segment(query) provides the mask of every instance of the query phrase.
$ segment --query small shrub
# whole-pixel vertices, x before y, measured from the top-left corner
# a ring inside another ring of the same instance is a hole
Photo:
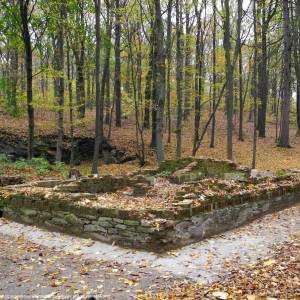
[[[51,170],[51,166],[49,162],[44,158],[33,158],[32,160],[28,160],[22,159],[14,163],[14,167],[18,170],[23,170],[31,168],[40,174],[42,174],[46,173]]]
[[[277,170],[275,174],[277,178],[278,177],[283,177],[287,175],[287,172],[284,170]]]
[[[34,158],[30,161],[29,162],[31,167],[36,170],[36,171],[40,173],[44,173],[50,171],[52,169],[51,166],[51,165],[47,159],[43,158]]]
[[[171,175],[172,173],[172,172],[168,170],[165,170],[155,175],[157,177],[167,177]]]
[[[53,170],[58,172],[62,173],[65,178],[67,178],[69,174],[68,168],[66,166],[63,162],[55,162],[53,166],[52,167]]]
[[[3,174],[7,165],[9,165],[11,161],[10,160],[6,154],[0,154],[0,174]]]

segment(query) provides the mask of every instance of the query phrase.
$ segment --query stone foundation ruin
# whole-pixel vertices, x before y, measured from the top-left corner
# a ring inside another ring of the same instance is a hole
[[[174,248],[191,243],[239,226],[260,216],[292,205],[300,201],[300,178],[298,172],[276,176],[257,178],[251,178],[249,169],[241,167],[230,161],[224,161],[209,159],[186,158],[181,160],[165,161],[156,169],[143,170],[123,176],[117,176],[83,177],[79,179],[61,180],[47,180],[30,183],[4,187],[0,191],[0,210],[6,218],[28,224],[32,224],[57,231],[61,231],[93,239],[130,247],[139,247],[152,250]]]

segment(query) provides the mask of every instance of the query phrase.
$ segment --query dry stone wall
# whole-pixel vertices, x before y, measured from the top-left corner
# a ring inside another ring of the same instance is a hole
[[[100,208],[76,205],[76,197],[67,200],[55,194],[23,192],[15,188],[0,191],[0,209],[5,217],[20,222],[48,228],[52,230],[65,232],[110,243],[114,242],[121,245],[131,247],[138,247],[154,250],[168,248],[174,248],[200,240],[246,223],[260,216],[298,203],[300,199],[300,184],[296,183],[288,187],[262,191],[256,194],[246,194],[231,198],[223,197],[197,207],[185,202],[175,209],[125,209],[101,207]],[[43,186],[52,184],[44,182]],[[78,199],[82,194],[76,193]]]

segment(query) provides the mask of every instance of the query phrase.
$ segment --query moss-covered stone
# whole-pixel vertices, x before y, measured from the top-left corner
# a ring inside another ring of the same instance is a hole
[[[82,223],[82,220],[73,214],[68,214],[64,216],[64,218],[69,224],[76,225],[82,225],[83,221]]]

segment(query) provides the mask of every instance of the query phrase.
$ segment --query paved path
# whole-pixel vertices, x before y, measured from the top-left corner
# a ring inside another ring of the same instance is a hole
[[[300,206],[296,206],[277,213],[268,215],[245,226],[201,242],[159,255],[144,251],[130,250],[107,244],[70,236],[64,234],[49,232],[35,227],[23,225],[5,220],[0,218],[0,239],[7,242],[0,243],[0,253],[7,253],[9,249],[26,248],[29,244],[40,249],[32,253],[33,264],[39,259],[33,256],[40,252],[51,259],[54,255],[58,270],[64,264],[63,271],[58,277],[66,277],[66,282],[61,283],[56,287],[51,286],[53,281],[44,284],[40,282],[41,271],[37,266],[35,276],[38,287],[31,292],[32,282],[27,280],[28,287],[21,282],[19,293],[28,294],[39,294],[48,295],[51,291],[62,295],[74,293],[74,286],[68,293],[66,288],[59,290],[70,282],[70,274],[78,274],[73,279],[76,286],[76,280],[86,286],[86,291],[78,287],[74,294],[99,293],[113,299],[132,299],[136,290],[151,289],[166,285],[177,280],[187,279],[193,282],[206,283],[213,281],[228,275],[242,264],[250,264],[254,262],[260,257],[264,257],[270,255],[273,243],[279,243],[287,240],[289,236],[300,230]],[[14,271],[15,265],[7,263],[12,259],[8,256],[8,261],[5,262],[5,257],[0,258],[0,294],[10,294],[18,292],[14,288],[19,281]],[[91,265],[88,274],[81,274],[81,270],[85,264]],[[4,282],[1,278],[5,272],[12,273],[10,278]],[[96,280],[100,282],[101,291],[97,290]]]

